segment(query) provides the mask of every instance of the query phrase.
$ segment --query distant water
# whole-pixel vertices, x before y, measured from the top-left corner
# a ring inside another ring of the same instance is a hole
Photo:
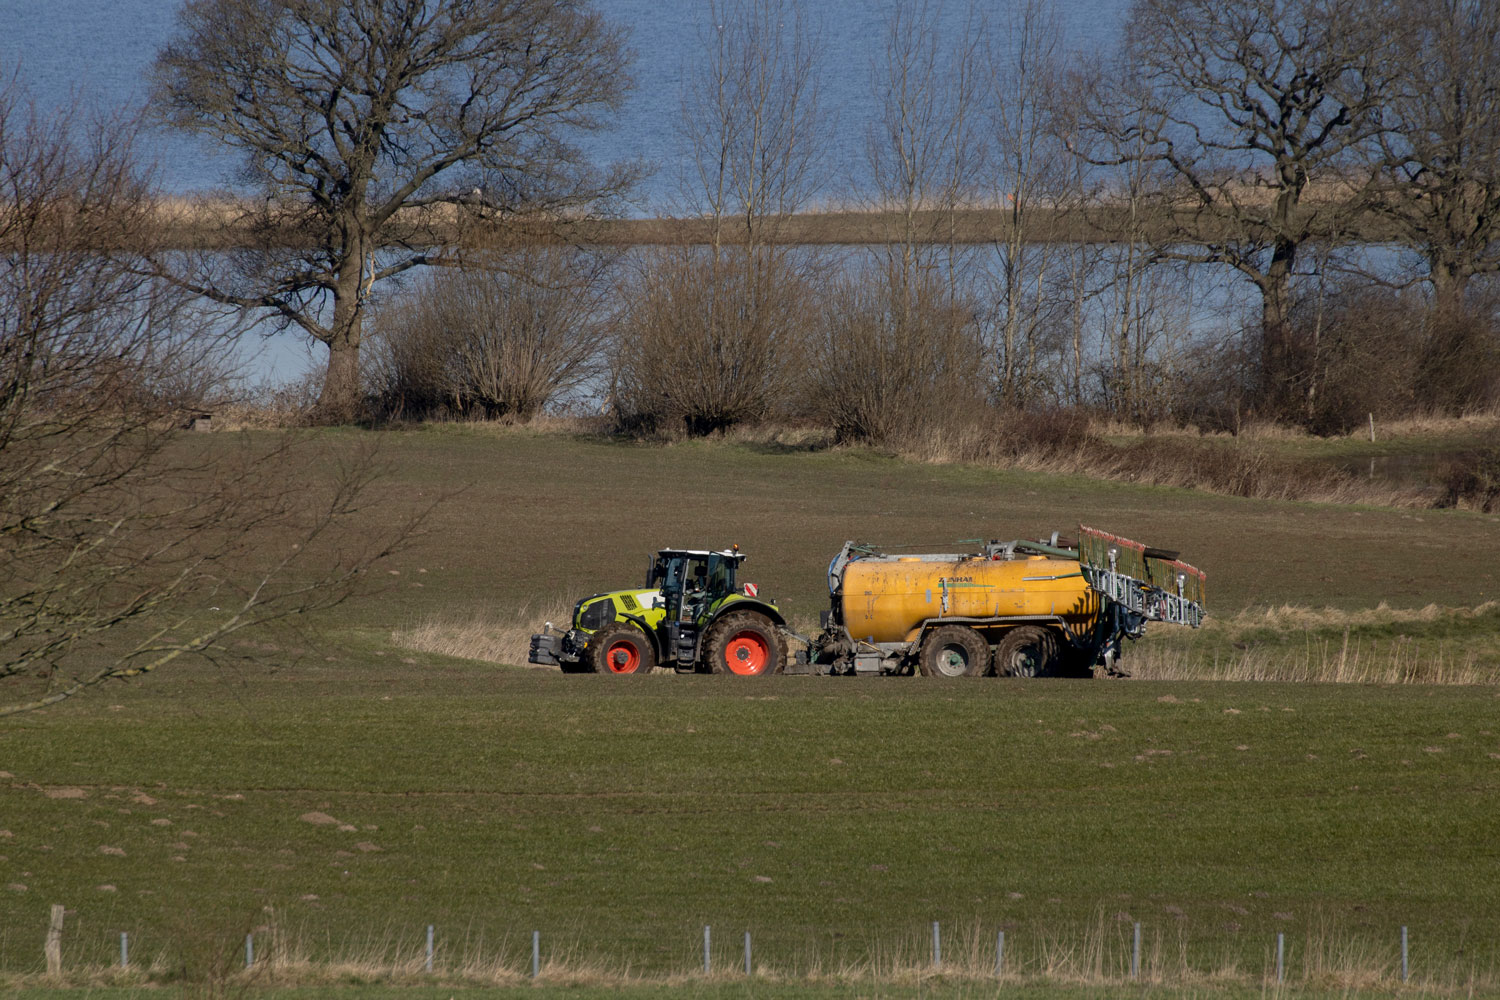
[[[139,107],[147,95],[146,75],[157,51],[172,35],[179,4],[173,0],[0,0],[0,78],[17,74],[42,105],[62,106],[75,96],[99,108]],[[644,185],[636,212],[651,215],[668,208],[676,191],[674,161],[679,154],[675,125],[680,115],[683,68],[698,47],[708,5],[700,0],[598,0],[597,7],[613,20],[630,27],[636,86],[614,127],[606,134],[589,137],[584,144],[600,159],[641,158],[658,165],[657,173]],[[863,157],[865,123],[876,111],[868,69],[880,53],[892,0],[813,0],[804,6],[822,28],[824,60],[821,83],[823,104],[834,120],[823,195],[834,196],[847,181],[847,168]],[[181,192],[222,186],[231,180],[235,162],[209,145],[177,135],[156,135],[151,146],[167,188]],[[1126,0],[1057,0],[1058,17],[1072,47],[1091,50],[1113,46],[1124,15]],[[947,21],[955,26],[962,22],[965,2],[950,0],[944,7]],[[996,18],[1013,8],[1000,0],[987,6]]]
[[[149,92],[146,77],[157,51],[173,35],[179,3],[174,0],[0,0],[0,81],[16,75],[42,107],[63,107],[75,100],[95,109],[129,111],[140,107]],[[599,160],[642,159],[656,166],[656,173],[641,186],[632,213],[649,216],[671,210],[677,190],[682,76],[701,45],[707,5],[703,0],[597,0],[598,10],[630,29],[635,88],[610,131],[585,137],[581,144]],[[866,124],[878,111],[871,89],[870,66],[883,52],[885,24],[894,0],[808,0],[803,6],[822,30],[821,98],[831,125],[819,198],[835,198],[860,180]],[[231,185],[237,161],[210,144],[166,131],[153,134],[146,150],[157,164],[160,182],[169,190],[182,193]],[[288,382],[326,363],[326,350],[294,332],[245,341],[241,348],[242,367],[249,381]],[[1128,0],[1056,0],[1056,12],[1070,47],[1093,51],[1115,45]],[[947,0],[946,21],[956,27],[963,19],[966,0]],[[987,9],[997,19],[1014,8],[998,0]]]

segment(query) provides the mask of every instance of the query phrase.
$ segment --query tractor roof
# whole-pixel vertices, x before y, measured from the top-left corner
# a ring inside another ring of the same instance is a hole
[[[745,559],[744,553],[730,550],[698,550],[665,548],[658,551],[659,556],[706,556],[714,554],[733,559]]]

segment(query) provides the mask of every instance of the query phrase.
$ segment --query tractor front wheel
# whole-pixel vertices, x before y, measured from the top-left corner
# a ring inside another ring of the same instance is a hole
[[[763,676],[782,672],[788,657],[785,640],[774,624],[761,615],[750,613],[729,614],[711,626],[704,645],[706,663],[711,672],[748,676]]]
[[[616,624],[602,629],[595,633],[586,646],[584,659],[597,674],[649,674],[655,665],[655,655],[649,640],[640,630],[632,626]]]

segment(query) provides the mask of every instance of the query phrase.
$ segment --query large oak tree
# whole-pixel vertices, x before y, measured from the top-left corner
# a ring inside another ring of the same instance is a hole
[[[1136,0],[1130,12],[1120,89],[1135,107],[1113,107],[1100,118],[1100,128],[1158,169],[1165,183],[1166,215],[1175,222],[1158,244],[1159,257],[1232,267],[1253,284],[1261,298],[1261,396],[1266,404],[1289,404],[1306,388],[1292,328],[1292,288],[1299,257],[1308,246],[1342,241],[1353,228],[1359,150],[1383,131],[1382,113],[1396,71],[1381,5],[1345,0]]]
[[[1500,272],[1500,8],[1484,0],[1401,0],[1396,52],[1402,71],[1388,106],[1389,130],[1381,135],[1380,152],[1389,185],[1371,202],[1394,226],[1403,240],[1419,248],[1427,259],[1435,304],[1441,314],[1452,317],[1464,311],[1466,289],[1473,277]]]
[[[374,284],[417,266],[452,262],[452,224],[468,214],[502,215],[545,210],[580,210],[628,184],[629,170],[598,171],[569,139],[581,131],[598,128],[626,91],[628,55],[621,30],[610,25],[584,0],[191,0],[182,11],[177,35],[157,56],[153,103],[169,123],[218,141],[244,154],[243,180],[263,192],[263,202],[236,229],[264,234],[254,246],[203,258],[214,263],[179,276],[189,287],[216,301],[267,312],[329,347],[328,368],[319,407],[321,419],[342,422],[355,415],[359,393],[358,354],[365,303]]]

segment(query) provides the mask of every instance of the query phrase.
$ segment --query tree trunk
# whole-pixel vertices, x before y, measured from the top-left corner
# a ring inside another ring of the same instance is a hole
[[[1263,405],[1279,412],[1287,401],[1295,398],[1302,373],[1297,370],[1291,325],[1290,279],[1296,252],[1296,244],[1278,243],[1273,252],[1271,264],[1258,282],[1262,295],[1262,343],[1261,400]]]
[[[1430,277],[1433,288],[1433,311],[1440,317],[1456,317],[1463,314],[1468,280],[1469,276],[1464,269],[1445,257],[1434,254],[1429,257]]]
[[[325,426],[352,423],[359,416],[360,386],[358,353],[359,343],[357,333],[353,338],[337,337],[329,343],[329,356],[323,387],[314,412],[314,421]]]
[[[334,295],[334,316],[328,344],[329,356],[324,382],[314,414],[315,422],[325,425],[347,424],[357,419],[361,410],[361,385],[359,359],[362,325],[360,293],[361,261],[356,254],[342,266]]]

